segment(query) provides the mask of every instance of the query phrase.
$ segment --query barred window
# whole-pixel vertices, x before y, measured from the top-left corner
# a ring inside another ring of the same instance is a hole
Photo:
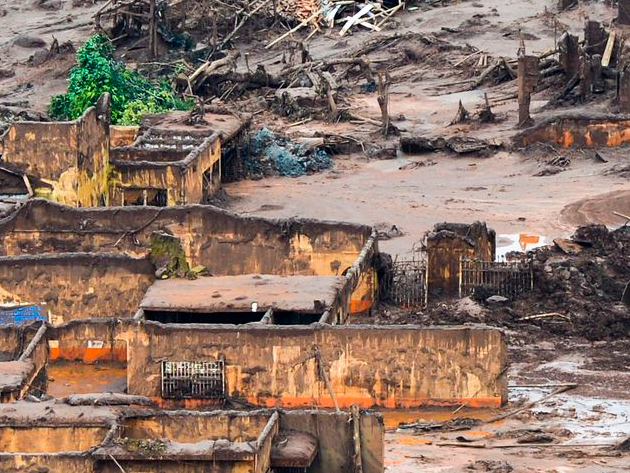
[[[219,360],[210,362],[168,361],[162,361],[162,397],[179,399],[186,398],[223,398],[225,395],[225,371],[224,360]]]

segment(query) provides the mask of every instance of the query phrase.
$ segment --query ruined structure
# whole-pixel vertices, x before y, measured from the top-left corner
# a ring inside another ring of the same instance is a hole
[[[490,262],[495,260],[496,244],[496,235],[494,231],[486,227],[485,223],[477,222],[470,225],[464,224],[436,224],[433,230],[427,237],[427,280],[429,294],[434,297],[452,297],[458,294],[460,275],[460,261],[467,258]]]
[[[165,116],[161,115],[145,117],[132,142],[128,142],[131,130],[123,129],[117,132],[117,147],[112,148],[111,159],[116,175],[111,184],[112,201],[118,205],[181,205],[205,202],[217,192],[224,176],[234,174],[240,165],[240,147],[249,121],[239,119],[231,115],[204,114],[204,124],[190,125],[185,124],[186,113],[174,112]],[[225,166],[228,172],[221,170]]]
[[[505,345],[502,332],[481,327],[447,328],[345,326],[349,314],[369,310],[375,300],[375,273],[371,263],[377,250],[374,231],[370,227],[303,220],[279,221],[239,217],[210,207],[198,206],[163,208],[73,209],[36,198],[0,223],[2,237],[0,275],[1,302],[43,304],[50,312],[48,329],[28,350],[37,354],[43,345],[44,359],[33,360],[28,370],[10,384],[17,398],[48,364],[57,362],[106,363],[125,365],[123,384],[129,394],[144,396],[165,407],[212,405],[229,398],[261,406],[380,407],[391,408],[443,405],[499,406],[506,400]],[[176,278],[178,272],[198,266],[206,268],[193,280]],[[488,231],[478,223],[480,237],[489,245]],[[171,277],[155,281],[155,272]],[[200,371],[207,374],[203,379],[195,378]],[[459,227],[452,231],[470,233]],[[24,278],[37,283],[23,284]]]
[[[65,402],[48,402],[30,407],[25,413],[5,404],[0,411],[0,470],[24,472],[40,469],[56,473],[121,472],[165,471],[172,472],[266,472],[292,468],[320,473],[332,471],[351,471],[359,461],[365,473],[383,472],[383,426],[380,416],[368,413],[330,413],[319,411],[296,411],[290,412],[262,410],[246,412],[230,411],[159,411],[133,408],[83,407],[91,399],[74,396]]]
[[[0,194],[12,194],[16,192],[16,178],[22,178],[28,194],[33,194],[76,207],[119,205],[142,205],[165,206],[192,204],[205,202],[217,192],[222,181],[222,175],[235,175],[240,167],[240,147],[250,119],[217,113],[206,114],[204,125],[189,126],[184,124],[185,114],[177,112],[163,116],[148,117],[140,127],[111,127],[109,121],[109,99],[106,93],[96,106],[90,108],[77,120],[70,122],[15,122],[0,138]],[[223,159],[228,172],[222,171]]]
[[[71,122],[14,122],[0,138],[0,165],[27,177],[25,182],[30,182],[28,191],[68,205],[77,206],[92,206],[107,205],[109,201],[108,185],[109,173],[109,95],[101,96],[97,106],[88,108],[80,118]],[[0,187],[0,195],[9,192]]]

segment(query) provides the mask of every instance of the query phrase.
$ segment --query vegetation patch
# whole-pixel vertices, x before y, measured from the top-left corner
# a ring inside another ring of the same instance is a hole
[[[97,34],[89,38],[76,53],[77,65],[69,73],[67,94],[54,96],[49,107],[49,114],[53,120],[72,120],[78,118],[89,107],[95,105],[99,97],[105,92],[109,92],[111,96],[111,118],[113,124],[130,125],[138,124],[142,116],[148,113],[155,113],[173,110],[186,110],[192,107],[193,102],[179,97],[166,81],[155,85],[137,72],[127,69],[124,64],[113,57],[114,48],[105,36]]]

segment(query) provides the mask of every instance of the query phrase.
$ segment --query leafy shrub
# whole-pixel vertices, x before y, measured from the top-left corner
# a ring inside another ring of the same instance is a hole
[[[56,120],[70,120],[78,118],[88,107],[95,105],[102,92],[109,92],[111,96],[111,116],[113,124],[137,124],[142,116],[147,113],[161,112],[175,109],[184,110],[191,108],[192,101],[179,98],[166,82],[156,86],[138,73],[127,69],[124,64],[114,59],[113,55],[114,49],[106,37],[96,34],[89,38],[76,53],[77,65],[69,73],[67,94],[53,96],[49,108],[49,115]]]

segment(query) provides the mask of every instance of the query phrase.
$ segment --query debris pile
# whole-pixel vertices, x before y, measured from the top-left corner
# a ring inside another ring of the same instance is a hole
[[[568,331],[573,331],[592,340],[623,337],[630,335],[630,311],[626,305],[621,302],[624,289],[630,279],[630,226],[625,226],[613,231],[601,225],[580,226],[571,240],[556,240],[555,246],[539,248],[533,251],[535,286],[532,292],[521,295],[514,305],[515,314],[529,315],[537,313],[561,314],[569,317],[572,322],[555,324]]]
[[[263,128],[253,136],[244,150],[244,161],[247,174],[251,177],[260,177],[274,175],[295,177],[309,173],[319,172],[332,166],[332,158],[324,151],[317,148],[309,149],[302,145],[285,138],[277,136],[267,128]]]

